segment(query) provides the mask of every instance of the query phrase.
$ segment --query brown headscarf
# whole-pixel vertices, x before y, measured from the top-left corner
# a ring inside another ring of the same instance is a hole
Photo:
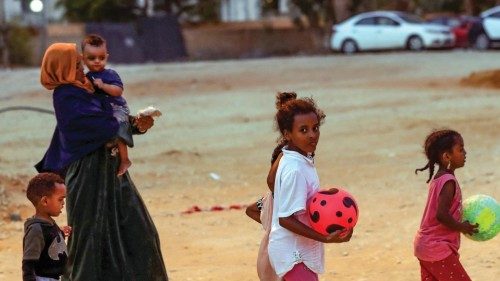
[[[84,89],[90,93],[94,92],[94,89],[90,81],[86,77],[84,83],[76,79],[77,65],[77,60],[78,52],[77,54],[76,44],[72,43],[54,43],[47,48],[42,61],[41,70],[41,75],[40,79],[42,86],[50,90],[64,84],[70,84]]]

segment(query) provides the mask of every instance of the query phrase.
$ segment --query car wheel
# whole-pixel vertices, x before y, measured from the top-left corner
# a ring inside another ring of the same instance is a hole
[[[356,42],[350,39],[343,41],[343,43],[341,49],[342,52],[346,54],[352,54],[357,52],[358,50],[358,48]]]
[[[474,43],[474,45],[475,49],[482,50],[486,50],[488,49],[490,45],[490,41],[488,37],[485,33],[480,33],[482,34],[479,34]]]
[[[409,38],[407,42],[407,49],[413,51],[420,51],[424,49],[424,44],[422,39],[418,36],[414,35]]]

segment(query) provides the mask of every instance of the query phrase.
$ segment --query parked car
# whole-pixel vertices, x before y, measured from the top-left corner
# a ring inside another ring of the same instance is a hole
[[[332,27],[332,35],[330,41],[330,46],[332,50],[350,54],[358,51],[382,49],[406,49],[418,51],[428,48],[434,48],[453,47],[455,40],[454,36],[449,27],[436,24],[426,23],[418,17],[414,15],[402,12],[388,11],[376,11],[358,14]]]
[[[427,20],[428,23],[441,24],[449,27],[453,33],[455,37],[455,43],[454,47],[465,48],[469,47],[469,32],[474,23],[479,19],[475,17],[465,16],[439,16]]]
[[[469,41],[470,45],[479,50],[484,50],[493,47],[498,44],[500,44],[500,6],[495,7],[481,13],[478,21],[473,24],[469,32]]]

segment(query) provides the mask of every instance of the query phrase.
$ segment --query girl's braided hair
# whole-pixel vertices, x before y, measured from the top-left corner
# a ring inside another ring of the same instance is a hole
[[[273,152],[271,162],[274,163],[280,153],[282,148],[287,145],[287,141],[284,137],[285,131],[292,131],[293,124],[295,115],[302,114],[307,114],[312,112],[317,115],[319,123],[322,124],[326,116],[323,111],[318,108],[312,98],[297,98],[297,94],[294,92],[278,92],[276,96],[276,103],[275,103],[277,111],[275,117],[275,127],[281,133],[276,143],[278,143]]]
[[[457,138],[461,138],[461,135],[457,131],[446,129],[434,131],[427,136],[424,145],[424,151],[426,156],[428,160],[427,164],[422,168],[416,169],[415,173],[429,169],[429,177],[427,183],[433,178],[435,165],[440,163],[440,155],[444,152],[452,150],[453,145],[457,143]]]

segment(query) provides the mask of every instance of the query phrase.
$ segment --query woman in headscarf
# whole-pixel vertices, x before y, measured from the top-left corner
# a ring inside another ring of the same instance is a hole
[[[41,67],[41,84],[46,88],[53,91],[53,102],[57,123],[50,145],[43,159],[35,166],[39,172],[48,171],[64,175],[67,188],[66,204],[68,223],[73,229],[68,242],[69,259],[67,272],[62,280],[82,281],[111,280],[164,281],[168,279],[161,252],[157,231],[141,197],[127,172],[121,178],[115,175],[120,160],[113,152],[113,142],[118,136],[118,122],[113,116],[112,109],[104,97],[93,94],[94,89],[83,73],[83,66],[75,44],[67,43],[55,43],[46,50]],[[153,119],[149,117],[131,117],[132,131],[136,133],[145,133],[153,124]]]

